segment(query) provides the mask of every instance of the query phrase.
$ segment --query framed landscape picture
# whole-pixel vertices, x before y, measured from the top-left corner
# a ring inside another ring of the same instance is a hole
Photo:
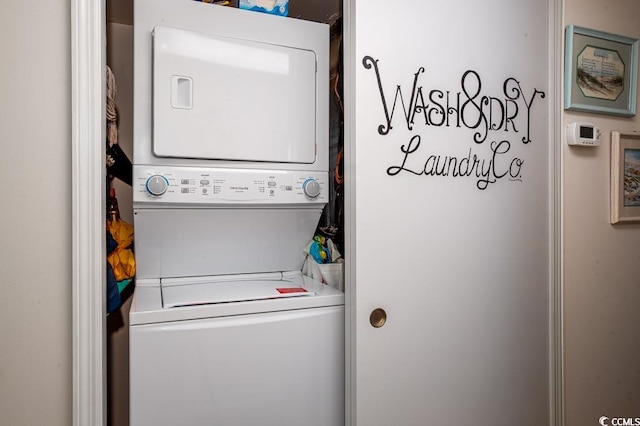
[[[640,222],[640,134],[633,133],[629,134],[613,131],[611,141],[611,204],[610,215],[612,224],[623,222]]]
[[[565,38],[565,109],[625,116],[634,116],[636,112],[636,96],[638,52],[638,39],[621,36],[570,25],[566,27]]]

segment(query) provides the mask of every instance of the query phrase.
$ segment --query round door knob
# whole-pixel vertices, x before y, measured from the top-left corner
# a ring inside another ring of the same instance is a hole
[[[153,175],[147,179],[146,186],[147,191],[154,196],[158,196],[163,195],[167,191],[169,184],[168,180],[164,176],[160,175]]]
[[[380,308],[376,308],[371,312],[370,317],[370,323],[373,327],[378,328],[382,327],[386,322],[387,316],[386,312],[384,309]]]
[[[303,191],[305,195],[311,198],[315,198],[319,196],[321,191],[321,188],[319,183],[316,179],[310,178],[305,181],[302,186]]]

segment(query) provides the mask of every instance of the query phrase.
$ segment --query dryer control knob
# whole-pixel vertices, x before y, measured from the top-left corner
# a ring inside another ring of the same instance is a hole
[[[321,188],[319,183],[316,179],[310,178],[303,183],[302,188],[305,195],[311,198],[315,198],[319,196],[321,191]]]
[[[164,176],[160,175],[153,175],[147,179],[146,184],[146,188],[149,193],[155,196],[159,196],[164,194],[167,191],[169,184],[168,180]]]

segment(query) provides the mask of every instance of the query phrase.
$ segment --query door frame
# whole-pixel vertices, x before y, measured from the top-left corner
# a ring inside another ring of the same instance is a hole
[[[548,136],[550,145],[549,154],[549,168],[551,172],[549,183],[549,346],[549,424],[555,426],[565,426],[564,361],[564,325],[563,294],[564,276],[562,192],[562,144],[564,137],[562,122],[564,88],[564,0],[548,0],[549,18],[549,31],[548,60],[551,65],[548,70],[549,76],[549,129]]]
[[[72,414],[74,426],[106,425],[106,299],[105,265],[106,253],[104,226],[105,192],[104,184],[105,168],[105,123],[104,119],[106,54],[105,50],[106,0],[71,0],[72,166],[72,358]],[[561,125],[563,26],[564,0],[548,0],[549,16],[549,60],[552,65],[549,69],[549,139],[551,146],[549,153],[550,180],[549,195],[549,371],[550,425],[564,426],[562,269],[561,160],[562,129]],[[346,286],[346,423],[355,426],[355,401],[356,389],[351,379],[355,377],[355,346],[351,345],[355,314],[355,270],[348,260],[354,248],[351,243],[352,220],[355,207],[352,202],[355,186],[348,166],[345,170],[345,207],[346,217],[345,248],[347,260],[345,280]],[[354,134],[348,119],[354,116],[353,108],[355,64],[345,61],[345,68],[345,164],[352,164]],[[346,58],[355,46],[353,32],[356,0],[346,0],[344,4],[345,40]]]
[[[105,0],[71,0],[71,68],[72,102],[71,119],[72,141],[72,356],[72,417],[74,426],[95,426],[106,425],[106,281],[105,191],[105,80],[106,58],[105,39],[106,5]]]

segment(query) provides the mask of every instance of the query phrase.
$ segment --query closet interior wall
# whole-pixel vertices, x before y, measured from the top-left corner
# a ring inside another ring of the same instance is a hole
[[[131,161],[133,157],[133,27],[132,23],[133,9],[133,1],[125,2],[121,0],[107,0],[106,51],[107,64],[114,74],[116,85],[115,97],[118,116],[118,144]],[[107,417],[109,425],[129,425],[129,335],[128,331],[129,313],[132,298],[130,292],[118,310],[110,314],[107,319]],[[115,189],[121,218],[129,224],[133,224],[132,187],[116,178],[111,183]]]

